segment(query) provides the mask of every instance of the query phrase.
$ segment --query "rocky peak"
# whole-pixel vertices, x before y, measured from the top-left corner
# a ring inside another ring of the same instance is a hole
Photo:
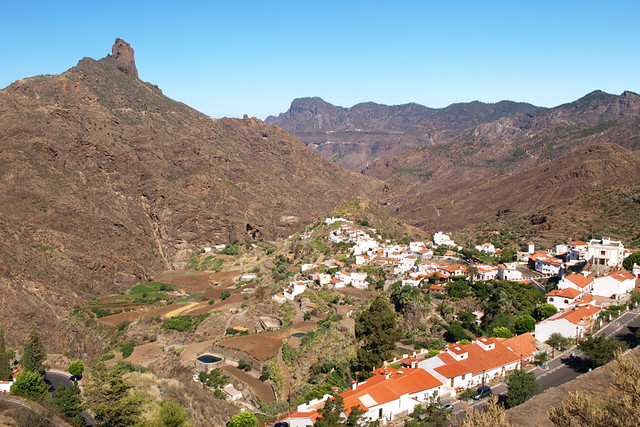
[[[110,62],[114,62],[119,70],[137,77],[138,73],[135,63],[134,55],[134,51],[130,44],[117,37],[112,47],[112,54],[107,56],[105,59],[109,60]]]

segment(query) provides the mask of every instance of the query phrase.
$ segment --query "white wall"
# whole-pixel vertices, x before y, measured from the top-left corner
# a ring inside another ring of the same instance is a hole
[[[574,324],[565,319],[560,319],[556,320],[546,320],[541,322],[536,325],[534,335],[537,340],[544,343],[553,333],[558,333],[567,338],[576,338],[576,327],[577,327],[580,335],[584,335],[584,328]]]

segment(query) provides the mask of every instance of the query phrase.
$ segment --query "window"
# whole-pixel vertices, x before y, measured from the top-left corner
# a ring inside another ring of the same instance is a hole
[[[606,255],[606,251],[605,250],[601,250],[600,253],[600,255],[604,257]]]
[[[565,298],[564,303],[568,303],[568,300],[566,299]]]

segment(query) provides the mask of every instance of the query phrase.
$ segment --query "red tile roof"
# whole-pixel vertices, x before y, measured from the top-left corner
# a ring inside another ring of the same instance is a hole
[[[566,276],[565,275],[565,279],[571,282],[580,288],[583,289],[587,287],[593,283],[593,279],[586,277],[581,274],[570,274]]]
[[[634,275],[625,270],[620,270],[618,271],[612,271],[605,275],[613,278],[618,281],[632,280],[636,279]]]
[[[565,319],[574,324],[580,324],[587,320],[591,319],[593,316],[601,310],[601,307],[590,305],[585,305],[583,306],[579,306],[561,313],[550,318],[547,320],[556,320]]]
[[[574,299],[580,296],[581,293],[582,292],[572,288],[566,288],[561,290],[557,289],[550,292],[546,294],[547,297],[560,296],[558,297],[569,298]]]

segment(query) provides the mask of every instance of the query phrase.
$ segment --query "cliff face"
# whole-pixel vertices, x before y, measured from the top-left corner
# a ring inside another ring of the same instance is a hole
[[[255,119],[212,119],[163,95],[156,86],[139,81],[131,47],[117,39],[111,55],[98,61],[86,57],[68,71],[58,76],[40,76],[16,82],[0,92],[0,300],[4,301],[0,326],[13,325],[13,337],[28,333],[31,322],[56,332],[47,337],[57,348],[82,344],[67,333],[74,328],[64,323],[70,308],[96,295],[117,292],[160,270],[184,266],[192,250],[214,243],[267,239],[288,234],[357,193],[374,197],[380,185],[374,180],[336,168],[282,130]]]

